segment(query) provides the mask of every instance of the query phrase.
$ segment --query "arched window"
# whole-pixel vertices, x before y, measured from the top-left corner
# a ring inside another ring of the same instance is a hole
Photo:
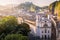
[[[44,24],[45,30],[45,33],[47,33],[47,29],[46,28],[49,26],[46,24]]]

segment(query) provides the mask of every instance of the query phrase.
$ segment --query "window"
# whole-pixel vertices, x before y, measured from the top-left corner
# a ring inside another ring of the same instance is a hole
[[[49,29],[48,32],[49,34]]]
[[[48,34],[48,38],[49,40],[49,36]]]
[[[45,34],[45,40],[47,38]]]
[[[45,28],[45,33],[47,33],[47,30]]]
[[[42,32],[43,34],[43,31]]]
[[[43,36],[42,34],[42,38],[43,40]]]

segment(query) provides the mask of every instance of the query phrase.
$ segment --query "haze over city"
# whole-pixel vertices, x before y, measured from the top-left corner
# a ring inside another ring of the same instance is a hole
[[[25,2],[31,2],[38,6],[42,6],[40,7],[44,6],[47,6],[51,3],[57,0],[0,0],[0,5],[4,5],[11,4],[19,4]]]
[[[60,40],[60,0],[0,0],[0,40]]]

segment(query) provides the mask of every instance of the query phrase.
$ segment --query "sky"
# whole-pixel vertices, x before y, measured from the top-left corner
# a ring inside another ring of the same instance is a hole
[[[43,6],[47,6],[53,2],[57,0],[0,0],[0,5],[4,5],[11,4],[18,4],[26,2],[31,2],[38,6],[42,6],[41,7]]]

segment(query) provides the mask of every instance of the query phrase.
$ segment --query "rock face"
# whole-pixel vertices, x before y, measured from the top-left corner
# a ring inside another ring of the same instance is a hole
[[[55,4],[54,13],[55,15],[57,12],[57,18],[59,22],[60,20],[60,1],[56,1],[52,3],[51,3],[49,7],[51,11],[52,9],[53,4]]]

